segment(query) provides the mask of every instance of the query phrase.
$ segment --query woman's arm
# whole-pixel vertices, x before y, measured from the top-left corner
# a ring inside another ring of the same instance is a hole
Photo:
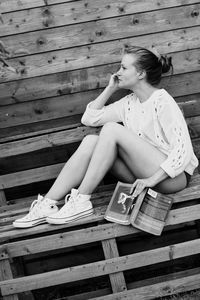
[[[150,177],[142,179],[137,179],[133,184],[130,193],[131,193],[133,197],[137,197],[144,189],[144,188],[149,187],[153,187],[157,185],[158,183],[162,181],[168,177],[168,175],[163,169],[159,168],[159,170]]]
[[[126,102],[125,97],[111,104],[107,105],[105,105],[108,100],[113,93],[119,89],[118,86],[118,82],[115,78],[115,74],[114,73],[111,77],[108,85],[104,90],[96,99],[92,101],[88,104],[84,113],[81,120],[81,121],[83,125],[96,127],[101,126],[108,122],[123,122],[124,118],[124,103]]]
[[[148,178],[152,184],[152,186],[154,186],[158,184],[158,183],[162,181],[168,177],[169,177],[167,173],[161,168],[159,168],[159,170],[154,174],[150,177]]]
[[[171,150],[168,156],[164,162],[160,166],[168,175],[169,177],[173,178],[177,176],[182,173],[187,165],[191,159],[193,149],[186,122],[180,110],[176,105],[172,105],[168,102],[164,102],[158,114],[160,124],[167,140],[170,146]]]
[[[100,95],[90,104],[90,108],[95,109],[101,109],[106,103],[109,99],[112,94],[118,89],[118,80],[116,74],[113,74],[111,77],[108,85]]]

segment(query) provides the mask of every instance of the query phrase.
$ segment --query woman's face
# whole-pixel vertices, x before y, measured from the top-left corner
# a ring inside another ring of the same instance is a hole
[[[126,54],[122,57],[121,66],[119,70],[117,73],[119,81],[118,85],[119,85],[120,88],[128,89],[132,89],[137,83],[140,79],[140,75],[141,73],[140,71],[139,73],[135,66],[136,58],[136,56],[131,54]]]

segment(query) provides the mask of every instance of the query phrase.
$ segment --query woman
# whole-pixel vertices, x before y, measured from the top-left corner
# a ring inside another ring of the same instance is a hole
[[[158,56],[146,49],[138,47],[126,47],[122,59],[121,66],[118,72],[112,75],[107,87],[95,100],[89,103],[82,118],[82,123],[89,126],[103,126],[99,136],[95,135],[86,136],[77,150],[67,162],[53,185],[45,197],[40,196],[33,202],[29,213],[24,217],[15,221],[13,225],[17,227],[29,227],[46,222],[54,224],[61,224],[70,222],[93,213],[92,204],[90,200],[92,193],[109,169],[121,181],[133,183],[132,190],[134,198],[146,187],[152,187],[162,193],[173,193],[184,189],[189,182],[190,177],[198,165],[198,161],[194,153],[185,120],[175,100],[170,96],[166,90],[158,88],[162,73],[168,72],[172,66],[170,58]],[[132,90],[131,94],[112,104],[105,106],[110,96],[120,88]],[[56,205],[58,200],[64,197],[71,189],[71,194],[67,195],[65,204],[59,211]],[[122,121],[123,125],[117,124]]]

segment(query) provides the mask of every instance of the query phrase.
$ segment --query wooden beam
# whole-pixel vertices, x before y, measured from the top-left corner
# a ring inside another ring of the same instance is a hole
[[[42,135],[18,141],[10,142],[2,144],[0,144],[0,158],[2,158],[27,153],[46,148],[51,148],[53,147],[65,145],[76,142],[80,142],[86,135],[91,134],[98,134],[100,130],[100,128],[94,128],[83,126],[82,126],[72,129],[64,130],[59,132]]]
[[[0,188],[3,189],[11,187],[25,185],[34,182],[39,182],[43,180],[47,180],[49,179],[56,178],[57,176],[64,164],[60,163],[55,165],[43,167],[38,168],[9,174],[0,176]],[[11,181],[9,182],[6,180],[10,179]]]
[[[0,206],[6,205],[7,203],[5,193],[3,189],[1,190],[0,191]]]
[[[64,165],[64,163],[60,163],[58,164],[42,167],[37,168],[23,171],[21,171],[14,173],[3,175],[0,176],[0,190],[5,189],[17,186],[20,186],[25,185],[30,183],[43,181],[56,178]],[[196,146],[195,150],[200,150],[198,145],[198,149]],[[198,175],[196,175],[195,177],[194,175],[194,180],[197,176],[198,179]],[[199,158],[200,156],[200,152],[198,156]],[[194,142],[194,146],[196,145]],[[199,145],[199,143],[196,144]],[[83,135],[84,137],[84,132]],[[79,138],[78,136],[77,139]],[[184,197],[184,192],[183,195]]]
[[[41,122],[36,122],[32,123],[26,126],[26,124],[15,127],[2,128],[0,132],[0,143],[10,142],[21,139],[33,137],[39,135],[47,134],[60,131],[78,127],[82,126],[81,125],[81,121],[82,113],[80,114],[76,111],[77,114],[62,118],[55,119],[51,119]],[[45,106],[49,106],[48,107],[49,114],[54,109],[60,112],[66,105],[62,106],[63,102],[71,103],[75,102],[81,105],[81,100],[86,106],[86,102],[96,98],[102,90],[99,89],[86,92],[73,94],[67,96],[63,96],[57,97],[51,102],[52,98],[50,99],[45,99],[41,100],[41,106],[43,101]],[[200,115],[200,94],[195,95],[185,95],[184,97],[180,97],[176,98],[179,105],[184,110],[184,114],[190,127],[191,122],[193,127],[198,125],[194,117]],[[118,93],[111,98],[111,102],[116,101],[127,94],[123,92]],[[34,107],[27,104],[26,111],[32,111]],[[33,116],[33,120],[37,120]],[[55,102],[59,104],[54,105]]]
[[[6,254],[2,252],[1,254],[0,261],[0,281],[8,280],[13,278],[13,276],[9,260]],[[3,300],[19,300],[18,296],[16,295],[10,295],[3,297]],[[4,258],[3,256],[4,254]]]
[[[57,132],[49,133],[33,137],[27,138],[22,140],[4,143],[0,145],[0,158],[6,158],[36,151],[43,149],[54,148],[52,147],[60,146],[82,141],[85,136],[89,134],[99,134],[101,127],[98,128],[94,127],[86,127],[80,124],[77,128],[64,130]],[[193,142],[195,148],[197,148],[200,143],[200,116],[187,119],[186,120],[189,128],[191,139],[195,139]]]
[[[167,280],[169,281],[149,285],[134,289],[131,289],[127,291],[115,294],[99,297],[90,299],[92,300],[125,300],[123,299],[130,300],[151,300],[156,298],[160,298],[159,299],[163,297],[180,293],[193,290],[198,289],[200,285],[200,274],[197,274],[193,275],[177,279]]]
[[[74,128],[82,126],[81,121],[82,114],[78,114],[71,116],[62,118],[54,119],[50,119],[42,122],[38,122],[30,123],[28,126],[24,125],[13,127],[2,128],[0,134],[0,143],[11,142],[17,140],[28,138],[40,135],[47,134],[60,131]]]
[[[185,257],[190,255],[194,255],[199,253],[200,245],[200,239],[190,241],[147,251],[120,257],[83,265],[84,266],[77,266],[49,272],[43,274],[31,275],[26,277],[13,279],[0,282],[0,286],[1,290],[3,296],[11,295],[26,291],[33,290],[46,287],[84,279],[88,278],[101,276],[110,274],[122,271],[149,265],[153,264]]]
[[[117,293],[122,291],[127,290],[127,288],[123,272],[117,272],[115,273],[109,275],[109,276],[113,293]],[[106,259],[117,257],[119,257],[118,247],[117,246],[116,239],[114,238],[110,239],[101,241],[104,253]]]
[[[184,271],[174,273],[165,275],[158,276],[151,278],[139,281],[132,282],[127,284],[128,288],[128,290],[130,290],[134,291],[136,288],[141,287],[156,285],[158,283],[164,283],[168,282],[173,279],[173,280],[178,279],[184,278],[190,276],[199,275],[200,273],[200,269],[198,268],[194,268],[196,269],[192,269]],[[100,299],[96,297],[104,296],[108,296],[110,292],[109,288],[106,288],[102,289],[89,292],[87,292],[76,295],[64,297],[63,300],[81,300],[96,299]],[[191,281],[191,285],[187,284],[187,286],[185,286],[185,291],[187,291],[191,290],[193,286]],[[176,288],[178,287],[177,285]]]
[[[65,232],[48,236],[33,238],[15,242],[10,242],[0,247],[0,253],[4,252],[6,248],[11,257],[25,256],[38,253],[45,252],[49,250],[53,250],[80,245],[84,245],[86,243],[90,243],[114,238],[142,233],[134,227],[128,226],[122,226],[118,224],[109,223],[103,225],[90,227],[86,229],[82,229],[70,232]],[[166,221],[166,226],[176,225],[197,220],[200,218],[200,204],[172,210],[171,210]],[[2,227],[1,236],[5,238],[6,234],[11,240],[12,237],[17,238],[49,231],[58,229],[60,230],[66,228],[66,225],[54,226],[42,225],[39,227],[26,230],[17,230],[13,229],[6,232],[5,227]],[[95,208],[95,216],[90,217],[90,221],[94,221],[103,220],[104,213],[106,209],[107,205],[102,208]],[[78,222],[74,222],[68,225],[68,227],[83,224],[83,220]],[[88,218],[86,218],[86,222],[88,223]],[[103,216],[99,217],[100,213]],[[87,235],[87,241],[85,238]]]

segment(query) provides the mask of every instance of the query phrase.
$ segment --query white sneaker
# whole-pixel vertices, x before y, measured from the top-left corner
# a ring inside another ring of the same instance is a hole
[[[89,195],[85,195],[79,194],[79,191],[75,189],[72,189],[70,194],[67,195],[65,199],[65,203],[63,207],[56,213],[52,215],[47,217],[47,222],[51,224],[64,224],[72,222],[79,219],[90,215],[93,214],[93,209],[92,204],[90,200],[90,196]]]
[[[16,220],[13,222],[13,226],[17,228],[27,228],[35,226],[46,222],[46,217],[58,211],[58,207],[56,206],[57,202],[57,201],[42,197],[41,195],[38,195],[38,199],[33,201],[30,208],[29,213],[25,216],[21,218]]]

